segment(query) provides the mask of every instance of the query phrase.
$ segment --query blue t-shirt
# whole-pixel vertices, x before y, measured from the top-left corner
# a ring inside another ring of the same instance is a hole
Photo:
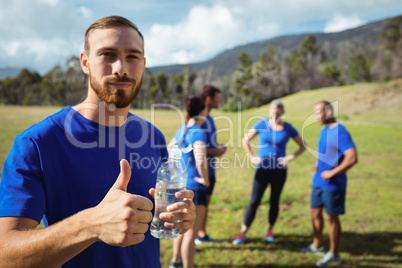
[[[126,158],[130,164],[133,174],[126,190],[130,193],[146,197],[154,201],[147,191],[156,184],[157,171],[163,159],[167,157],[166,144],[163,134],[150,123],[132,114],[128,115],[127,121],[122,127],[105,127],[87,119],[70,107],[68,107],[36,124],[17,136],[10,152],[4,164],[0,187],[0,216],[25,217],[40,221],[44,214],[51,225],[81,211],[99,204],[115,182],[120,172],[119,160]],[[126,247],[110,246],[102,242],[96,242],[62,266],[66,268],[75,267],[160,267],[160,257],[159,240],[151,236],[147,230],[143,243]]]
[[[284,129],[279,131],[274,130],[270,127],[269,122],[270,119],[266,118],[255,123],[253,127],[258,134],[259,139],[258,152],[258,156],[262,159],[261,163],[257,165],[258,168],[267,169],[276,169],[283,168],[278,162],[278,158],[286,156],[286,145],[290,138],[294,138],[299,135],[296,129],[290,124],[285,122],[284,125]]]
[[[356,147],[348,131],[343,125],[338,123],[334,128],[322,127],[318,141],[318,156],[317,171],[314,175],[312,180],[313,184],[325,190],[332,191],[341,191],[346,189],[347,183],[347,179],[346,172],[341,173],[329,179],[325,180],[321,179],[321,173],[327,170],[331,170],[339,165],[344,159],[343,153],[349,149]]]
[[[216,137],[217,135],[217,131],[213,118],[209,115],[208,114],[204,123],[201,127],[205,132],[207,137],[207,149],[212,149],[217,148],[217,141]],[[207,155],[208,165],[208,170],[209,176],[211,176],[215,175],[215,157],[211,155]]]
[[[203,129],[201,129],[198,125],[194,125],[188,128],[186,135],[185,132],[185,123],[177,130],[175,137],[176,142],[177,140],[177,145],[182,149],[187,147],[191,144],[193,145],[194,143],[199,141],[207,143],[207,138],[205,133]],[[205,186],[194,180],[194,177],[201,177],[197,169],[196,164],[194,153],[194,150],[190,152],[182,154],[182,161],[186,168],[188,176],[187,180],[186,189],[195,191],[200,190],[206,190],[206,186]],[[183,138],[184,135],[184,141],[182,144]]]

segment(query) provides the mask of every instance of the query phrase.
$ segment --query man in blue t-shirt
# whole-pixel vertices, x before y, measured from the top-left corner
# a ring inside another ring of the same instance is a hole
[[[202,244],[205,242],[217,242],[207,233],[206,228],[208,212],[208,208],[216,181],[215,172],[215,157],[219,157],[223,155],[226,151],[226,147],[223,145],[217,145],[217,130],[213,118],[209,115],[211,110],[218,108],[221,98],[221,94],[219,89],[211,85],[205,85],[202,90],[200,96],[204,101],[207,108],[208,114],[204,124],[200,127],[204,129],[207,136],[207,153],[209,181],[211,183],[207,189],[207,210],[205,218],[203,220],[195,242],[198,245]]]
[[[315,173],[312,179],[311,210],[314,234],[313,243],[307,247],[302,249],[303,252],[312,252],[318,254],[323,254],[324,252],[322,235],[324,223],[322,213],[324,207],[325,209],[330,227],[329,233],[330,243],[330,248],[326,255],[315,264],[321,268],[333,262],[340,264],[341,262],[339,255],[339,242],[341,234],[341,225],[339,215],[345,214],[345,198],[347,183],[346,171],[357,163],[357,158],[356,147],[349,133],[344,126],[335,120],[333,106],[328,101],[322,101],[315,105],[314,110],[316,119],[321,125],[325,125],[321,130],[318,142],[318,150],[317,161],[313,168]]]
[[[0,267],[65,267],[69,268],[88,267],[160,267],[159,241],[150,235],[149,226],[152,216],[157,170],[163,158],[167,156],[166,143],[163,135],[155,126],[129,112],[130,105],[140,89],[145,68],[144,43],[142,35],[133,23],[121,17],[113,16],[98,20],[89,27],[85,35],[85,50],[80,56],[82,70],[89,78],[87,99],[73,107],[68,107],[36,124],[17,136],[4,164],[0,187]],[[186,190],[175,195],[184,200],[169,206],[167,212],[160,214],[160,218],[167,221],[164,227],[180,229],[182,234],[193,227],[195,217],[195,207],[192,201],[193,191]],[[49,225],[45,228],[35,230],[44,214]]]

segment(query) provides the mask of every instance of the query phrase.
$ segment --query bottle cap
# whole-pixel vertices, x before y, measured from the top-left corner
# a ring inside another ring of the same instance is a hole
[[[179,149],[178,145],[174,145],[171,149],[169,154],[169,158],[177,160],[180,160],[181,158],[182,152],[180,148]]]
[[[181,149],[177,146],[179,145],[174,145],[171,149],[169,154],[169,158],[176,160],[180,160],[182,155],[182,152],[187,153],[193,150],[192,145],[191,143],[187,148]]]

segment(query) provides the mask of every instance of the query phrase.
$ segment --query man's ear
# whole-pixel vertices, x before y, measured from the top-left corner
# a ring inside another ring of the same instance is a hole
[[[333,118],[334,116],[333,111],[331,109],[325,108],[325,118],[328,119]]]
[[[80,61],[81,67],[84,73],[88,75],[89,75],[89,65],[88,56],[83,52],[81,52],[80,57]]]

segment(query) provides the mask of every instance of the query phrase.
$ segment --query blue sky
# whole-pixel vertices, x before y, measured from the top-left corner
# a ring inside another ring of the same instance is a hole
[[[402,14],[402,0],[396,0],[269,0],[202,0],[198,1],[184,0],[140,0],[107,0],[0,0],[0,67],[10,67],[35,69],[43,74],[58,64],[63,65],[66,59],[73,55],[78,56],[82,50],[85,30],[96,20],[109,15],[119,15],[128,18],[139,27],[145,38],[145,51],[148,67],[171,64],[201,62],[209,59],[223,51],[243,44],[288,34],[323,32],[334,32],[356,27],[366,23]]]

